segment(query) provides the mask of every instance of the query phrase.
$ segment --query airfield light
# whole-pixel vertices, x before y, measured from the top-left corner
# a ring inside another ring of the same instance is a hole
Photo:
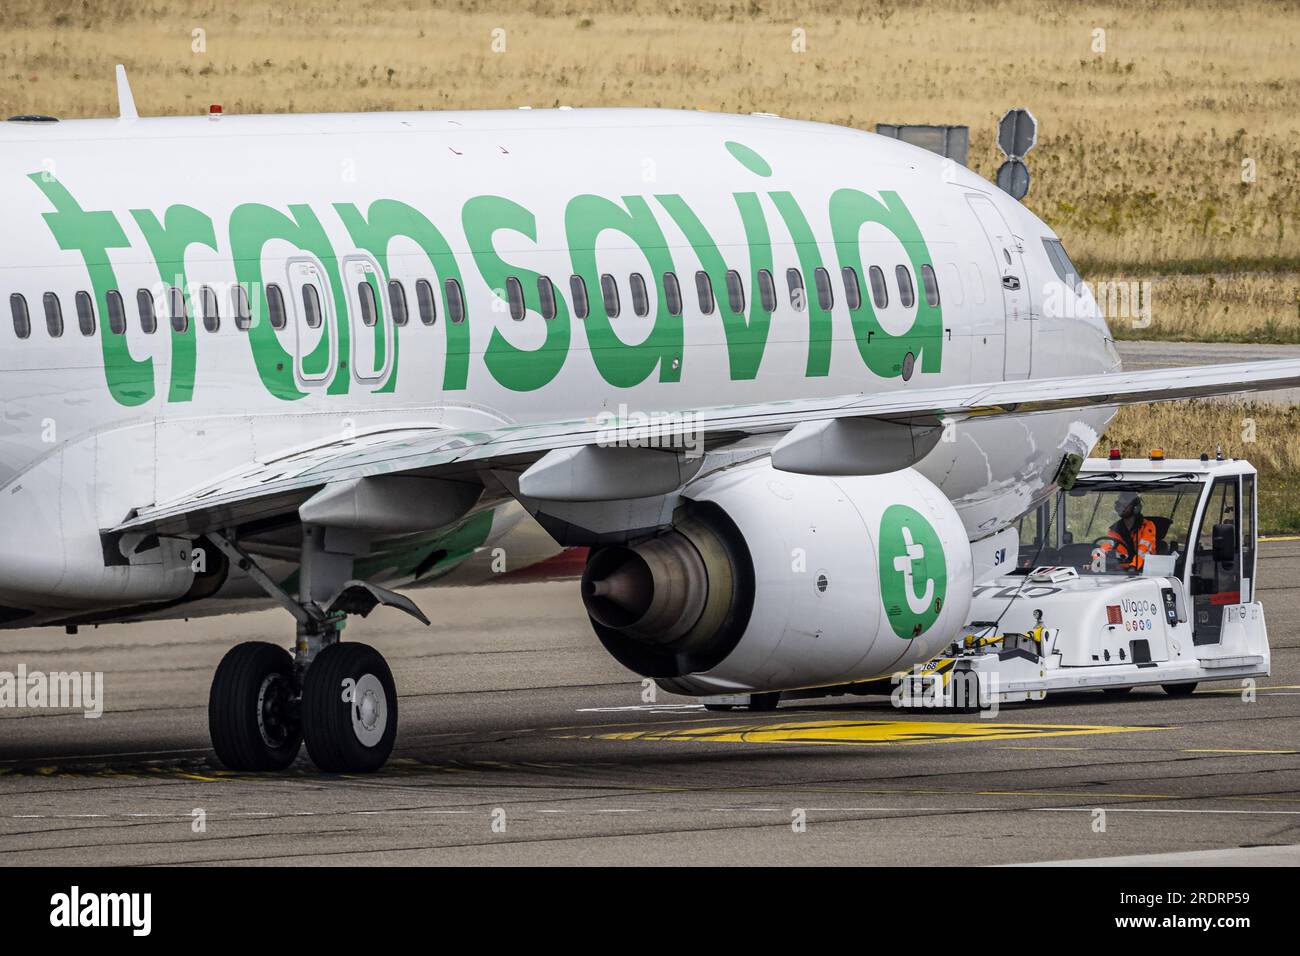
[[[1111,448],[1109,452],[1109,461],[1118,461],[1122,459],[1121,449],[1117,448]]]
[[[1153,448],[1150,453],[1150,461],[1163,461],[1165,458],[1164,450],[1160,448]]]
[[[209,107],[209,116],[217,116],[222,115],[223,109],[221,105],[213,103]]]

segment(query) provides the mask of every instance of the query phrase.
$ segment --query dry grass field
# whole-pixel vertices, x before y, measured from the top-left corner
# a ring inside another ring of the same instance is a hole
[[[1260,532],[1266,534],[1300,534],[1300,489],[1294,477],[1300,472],[1300,408],[1282,408],[1277,406],[1219,402],[1190,402],[1123,407],[1093,452],[1103,457],[1111,447],[1119,447],[1126,457],[1145,457],[1153,447],[1163,448],[1169,458],[1197,458],[1202,452],[1214,455],[1217,442],[1227,457],[1246,458],[1259,469]]]
[[[1300,343],[1300,272],[1246,272],[1233,274],[1210,274],[1143,277],[1130,280],[1140,283],[1150,282],[1150,314],[1126,318],[1109,309],[1111,331],[1119,338],[1222,342]],[[1105,289],[1103,278],[1094,285]]]
[[[822,0],[464,0],[435,4],[401,0],[348,4],[319,0],[257,0],[228,4],[202,0],[30,0],[0,6],[0,115],[42,111],[65,117],[111,115],[115,108],[112,65],[125,62],[144,113],[196,113],[217,101],[233,112],[326,111],[534,106],[664,106],[775,113],[870,128],[876,122],[959,122],[972,128],[971,166],[990,177],[1001,159],[994,142],[995,119],[1010,105],[1028,105],[1040,120],[1040,143],[1029,159],[1034,181],[1027,203],[1059,231],[1087,277],[1151,278],[1156,285],[1151,325],[1115,320],[1117,336],[1300,342],[1300,3],[1268,0],[1186,0],[1178,4],[1044,0],[940,0],[924,4]]]
[[[113,63],[127,63],[140,107],[149,113],[197,112],[214,100],[237,112],[572,105],[699,107],[740,112],[756,110],[866,127],[878,121],[953,122],[973,127],[972,166],[990,176],[1000,158],[992,137],[996,118],[1010,105],[1029,105],[1042,123],[1029,204],[1062,232],[1076,260],[1091,271],[1192,272],[1300,268],[1300,6],[1264,0],[1170,4],[949,0],[917,5],[881,1],[853,5],[824,0],[464,0],[441,4],[394,0],[347,4],[310,0],[221,4],[207,0],[29,0],[0,8],[0,111],[109,116],[114,108]],[[806,52],[792,51],[795,30],[805,31]],[[1253,182],[1242,182],[1247,161],[1253,161]]]

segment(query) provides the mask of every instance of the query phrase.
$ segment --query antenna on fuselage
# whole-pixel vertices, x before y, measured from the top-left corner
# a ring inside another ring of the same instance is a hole
[[[138,114],[124,65],[118,64],[115,69],[119,109],[119,119],[138,119]]]

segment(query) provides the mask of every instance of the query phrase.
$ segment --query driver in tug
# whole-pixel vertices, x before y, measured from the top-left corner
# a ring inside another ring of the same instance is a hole
[[[1119,519],[1109,528],[1106,538],[1099,546],[1099,550],[1112,552],[1121,567],[1132,572],[1141,571],[1146,554],[1155,553],[1157,546],[1157,532],[1155,524],[1142,514],[1142,499],[1135,491],[1120,492],[1114,503],[1114,509]]]

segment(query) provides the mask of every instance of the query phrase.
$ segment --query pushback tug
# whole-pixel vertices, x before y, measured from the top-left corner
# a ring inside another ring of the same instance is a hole
[[[1160,685],[1170,696],[1188,696],[1202,683],[1253,678],[1269,674],[1270,656],[1263,608],[1257,597],[1257,470],[1248,462],[1204,455],[1199,459],[1166,459],[1159,449],[1148,458],[1123,459],[1115,448],[1108,459],[1088,459],[1056,495],[1023,517],[1019,524],[1019,550],[1015,568],[975,584],[969,622],[945,652],[925,664],[885,680],[781,694],[784,700],[834,695],[889,693],[899,707],[940,707],[967,710],[1042,699],[1054,691],[1098,690],[1121,696],[1136,687]],[[1117,512],[1135,499],[1155,540],[1137,562],[1116,544]],[[771,709],[775,694],[702,698],[708,709]]]

